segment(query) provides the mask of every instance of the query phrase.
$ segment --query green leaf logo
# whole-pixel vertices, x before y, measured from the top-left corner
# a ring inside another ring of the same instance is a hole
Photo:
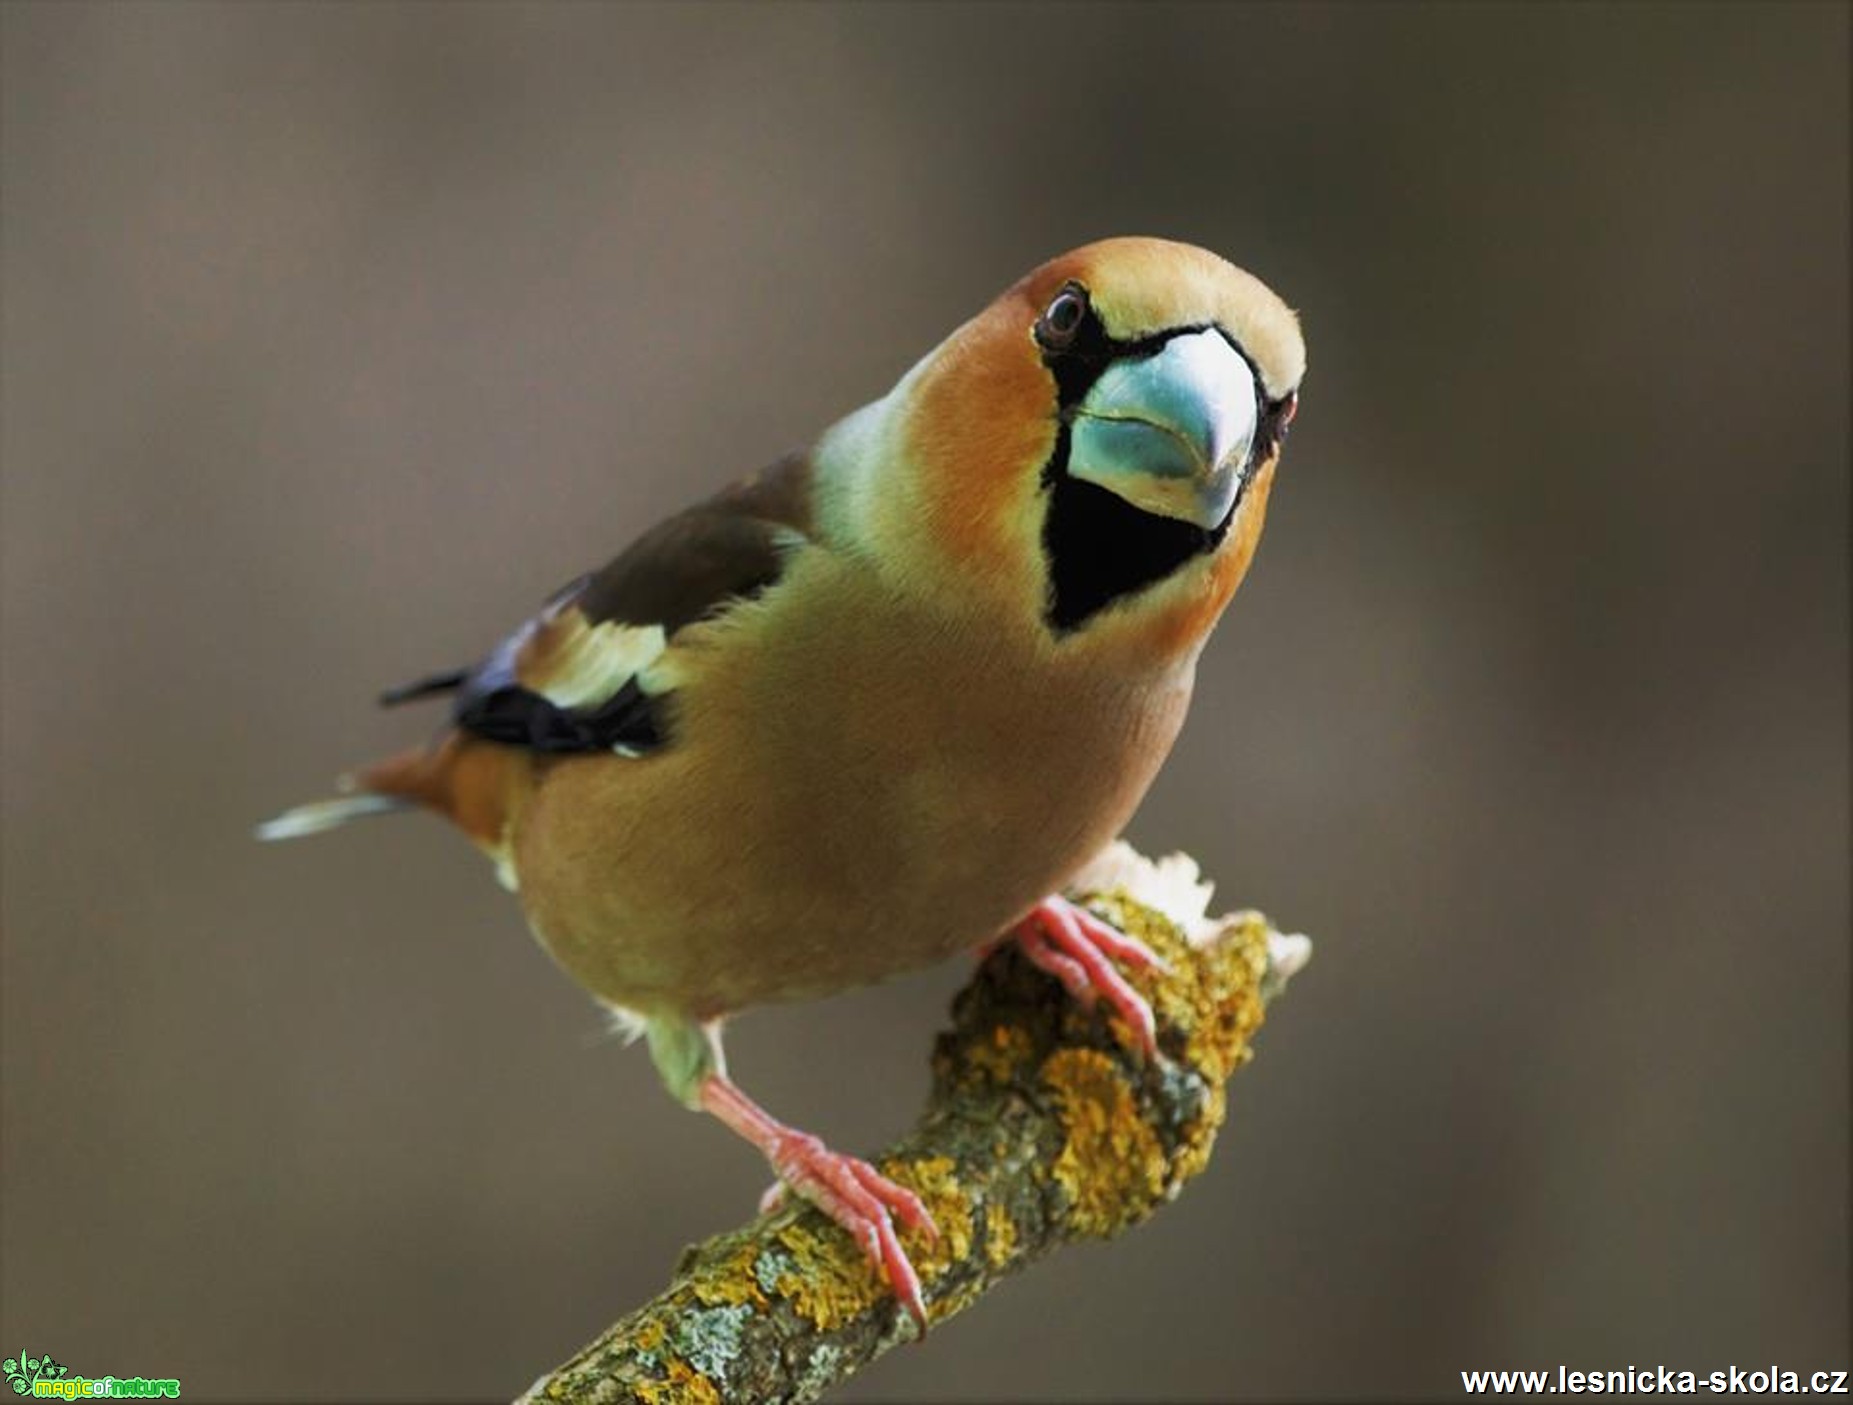
[[[33,1382],[41,1378],[52,1379],[65,1374],[65,1368],[60,1366],[47,1355],[40,1358],[34,1358],[21,1353],[19,1357],[7,1359],[1,1367],[16,1395],[30,1394]]]

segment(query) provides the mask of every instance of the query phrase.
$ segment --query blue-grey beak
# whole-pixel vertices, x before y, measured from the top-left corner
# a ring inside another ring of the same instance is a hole
[[[1255,379],[1246,361],[1218,331],[1208,330],[1174,336],[1153,357],[1110,364],[1079,407],[1072,422],[1068,476],[1097,484],[1144,511],[1213,528],[1225,521],[1236,499],[1258,423]]]

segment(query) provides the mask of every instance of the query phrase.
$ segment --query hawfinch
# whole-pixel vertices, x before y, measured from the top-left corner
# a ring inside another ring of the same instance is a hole
[[[829,996],[1008,937],[1079,999],[1103,999],[1150,1052],[1152,1014],[1115,964],[1153,965],[1148,950],[1059,896],[1065,882],[1127,823],[1172,744],[1189,704],[1197,656],[1251,561],[1306,358],[1294,313],[1258,279],[1199,247],[1124,237],[1082,247],[1032,271],[926,355],[885,395],[832,425],[813,444],[651,528],[602,568],[572,581],[479,662],[390,691],[384,703],[451,694],[451,721],[435,741],[346,777],[342,797],[294,809],[259,829],[265,839],[317,832],[357,816],[419,805],[446,817],[492,860],[540,942],[571,977],[643,1035],[671,1095],[718,1118],[765,1154],[783,1187],[819,1207],[858,1239],[916,1320],[925,1323],[920,1287],[893,1225],[934,1233],[921,1201],[870,1166],[772,1118],[727,1076],[721,1024],[755,1003]]]

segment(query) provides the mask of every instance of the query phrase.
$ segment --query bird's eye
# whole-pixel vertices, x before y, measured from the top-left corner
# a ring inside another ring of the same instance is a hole
[[[1068,284],[1056,295],[1037,323],[1036,330],[1037,340],[1046,348],[1060,350],[1072,344],[1086,319],[1089,309],[1088,296],[1085,289],[1075,284]]]

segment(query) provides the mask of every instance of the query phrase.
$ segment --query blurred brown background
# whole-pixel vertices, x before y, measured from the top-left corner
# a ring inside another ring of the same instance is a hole
[[[1313,367],[1259,565],[1207,656],[1195,716],[1132,837],[1199,855],[1229,905],[1259,904],[1319,946],[1238,1086],[1217,1162],[1175,1207],[1120,1243],[1064,1254],[856,1381],[853,1399],[1060,1400],[1454,1396],[1463,1368],[1848,1364],[1848,10],[1843,6],[836,8],[12,5],[4,6],[4,1343],[89,1371],[178,1376],[189,1399],[505,1398],[663,1282],[681,1246],[746,1214],[765,1172],[720,1128],[679,1111],[532,944],[483,864],[433,822],[384,822],[286,848],[252,844],[250,824],[426,726],[371,707],[374,688],[469,656],[648,522],[861,404],[1030,264],[1097,235],[1158,232],[1211,246],[1263,275],[1304,312]],[[872,1148],[912,1119],[955,969],[847,999],[747,1017],[732,1038],[736,1071],[772,1108],[850,1148]]]

